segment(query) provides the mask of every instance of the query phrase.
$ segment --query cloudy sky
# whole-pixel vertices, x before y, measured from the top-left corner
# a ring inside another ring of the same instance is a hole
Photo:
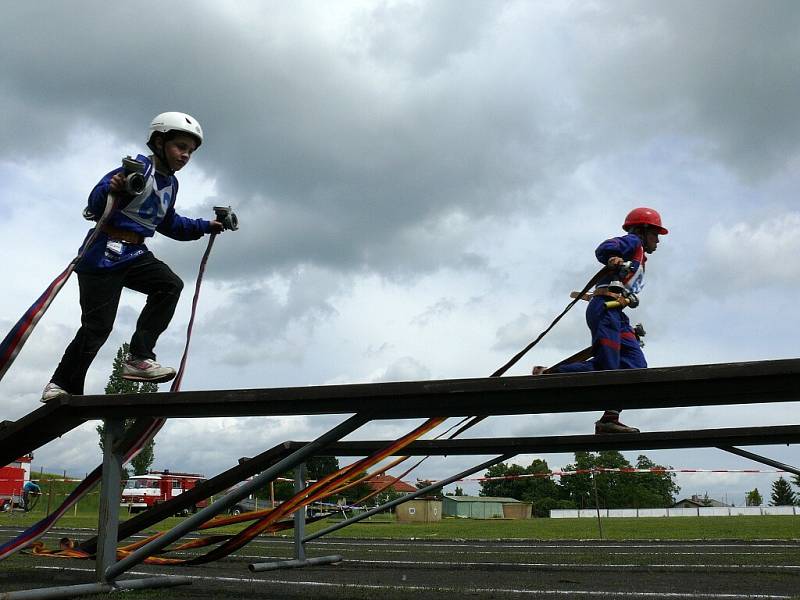
[[[655,206],[670,230],[648,264],[647,287],[633,318],[648,330],[645,352],[652,367],[795,357],[799,319],[794,308],[800,272],[797,193],[800,182],[800,6],[794,1],[536,2],[467,0],[341,2],[143,2],[130,4],[93,1],[4,3],[0,31],[0,166],[3,249],[0,325],[5,333],[73,256],[88,227],[81,215],[89,189],[125,155],[145,152],[146,128],[154,114],[170,110],[189,112],[202,123],[207,140],[180,175],[179,214],[210,217],[215,204],[233,205],[241,220],[241,231],[223,234],[214,246],[204,284],[183,390],[249,388],[487,376],[536,336],[598,268],[592,251],[601,240],[619,234],[624,215],[634,206]],[[171,420],[157,438],[155,467],[213,474],[283,440],[312,438],[345,417]],[[78,325],[77,280],[73,277],[51,308],[0,385],[0,419],[17,419],[37,407],[39,396]],[[647,431],[796,423],[797,404],[629,411],[623,419]],[[178,312],[156,349],[163,364],[178,365],[194,282],[205,242],[181,243],[158,237],[148,246],[188,283]],[[475,436],[525,436],[588,433],[597,414],[491,418],[470,433]],[[83,475],[101,459],[92,423],[37,451],[34,467]],[[580,305],[509,374],[527,374],[532,364],[550,364],[585,346],[589,338]],[[739,504],[755,486],[767,497],[774,475],[681,475],[682,495],[707,493]],[[125,294],[113,333],[88,375],[87,393],[102,393],[116,349],[129,338],[144,298]],[[659,464],[689,468],[753,468],[754,463],[710,449],[647,452]],[[482,458],[430,459],[416,476],[443,478]],[[394,438],[411,428],[417,421],[378,422],[352,436]],[[796,465],[792,447],[756,448],[759,452]],[[543,456],[554,469],[572,462],[572,455]]]

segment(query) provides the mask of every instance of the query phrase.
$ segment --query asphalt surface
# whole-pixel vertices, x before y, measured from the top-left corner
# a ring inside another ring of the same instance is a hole
[[[800,541],[718,542],[639,542],[489,540],[357,540],[326,538],[307,544],[307,557],[342,555],[343,561],[338,564],[252,573],[248,564],[294,558],[291,537],[261,537],[226,560],[191,568],[139,565],[121,579],[157,575],[179,575],[192,577],[192,585],[145,592],[131,592],[130,598],[224,598],[228,600],[261,598],[288,599],[441,599],[455,597],[504,599],[508,598],[711,599],[757,598],[767,600],[800,599]],[[94,582],[94,562],[17,555],[0,564],[0,592]],[[61,536],[86,537],[88,533],[57,529],[44,539],[51,548]],[[0,530],[0,539],[9,539],[14,531]]]

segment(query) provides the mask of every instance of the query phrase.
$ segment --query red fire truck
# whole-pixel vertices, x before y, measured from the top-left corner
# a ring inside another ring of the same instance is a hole
[[[0,510],[7,510],[14,506],[22,506],[22,489],[25,483],[30,480],[30,472],[33,455],[29,454],[20,458],[6,466],[0,468]]]
[[[121,505],[129,508],[132,513],[143,511],[155,505],[169,500],[194,487],[205,479],[204,475],[197,474],[173,472],[166,471],[152,471],[145,475],[135,476],[128,479],[122,491]],[[208,505],[208,499],[199,501],[188,510],[194,512]]]

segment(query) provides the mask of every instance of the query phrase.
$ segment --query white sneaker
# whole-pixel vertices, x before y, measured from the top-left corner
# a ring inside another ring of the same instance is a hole
[[[153,359],[146,359],[129,356],[123,364],[122,374],[122,378],[127,380],[160,383],[170,381],[175,377],[176,373],[175,369],[168,367],[163,367]]]
[[[44,403],[63,397],[67,396],[70,394],[55,383],[51,382],[45,386],[40,401]]]

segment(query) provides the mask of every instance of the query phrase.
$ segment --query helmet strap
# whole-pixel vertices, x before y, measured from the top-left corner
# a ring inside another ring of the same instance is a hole
[[[154,155],[158,160],[158,164],[161,168],[160,171],[170,176],[174,175],[175,172],[169,166],[169,164],[166,158],[165,150],[165,146],[168,140],[168,133],[159,133],[157,138],[154,134],[147,146],[153,151]],[[161,140],[160,148],[156,141],[157,139]]]

